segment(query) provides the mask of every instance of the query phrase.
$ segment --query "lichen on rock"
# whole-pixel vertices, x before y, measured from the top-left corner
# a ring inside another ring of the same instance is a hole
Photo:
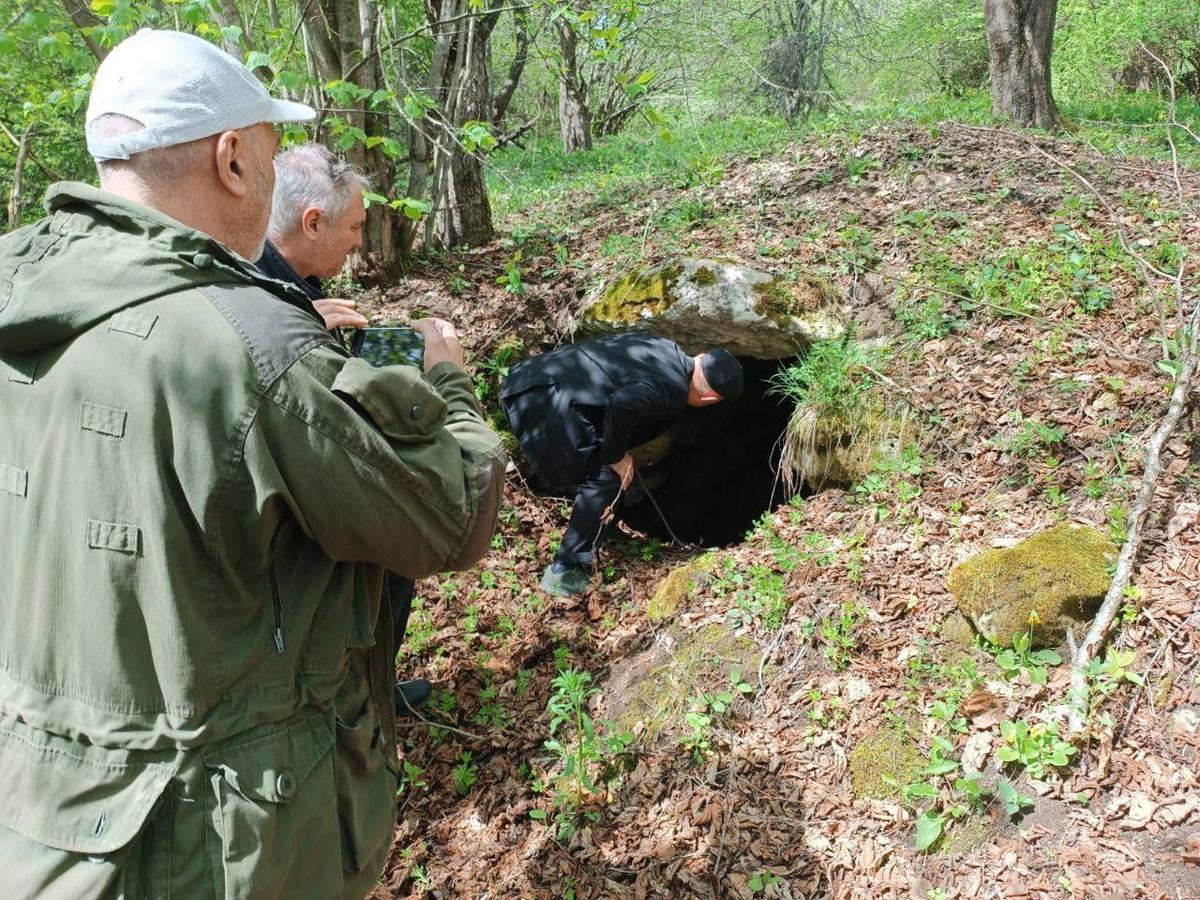
[[[675,301],[675,283],[682,271],[682,266],[674,265],[649,270],[632,272],[618,279],[606,288],[598,299],[589,309],[589,315],[596,321],[615,325],[632,324],[665,312]]]
[[[589,299],[575,326],[581,338],[643,329],[676,341],[690,354],[721,346],[740,356],[762,359],[790,358],[818,340],[840,336],[845,330],[844,313],[836,291],[815,273],[802,273],[795,279],[784,282],[767,273],[728,259],[686,258],[618,275]]]
[[[1015,635],[1032,630],[1033,646],[1055,646],[1062,642],[1070,625],[1078,626],[1091,618],[1112,581],[1109,569],[1117,550],[1105,535],[1091,527],[1066,523],[1041,532],[1009,548],[988,550],[957,565],[950,572],[946,583],[962,611],[983,636],[1000,646],[1010,646]]]
[[[814,273],[803,273],[794,283],[772,280],[754,284],[753,289],[756,298],[755,309],[761,314],[781,323],[790,318],[814,313],[834,306],[838,301],[836,290],[826,279]]]

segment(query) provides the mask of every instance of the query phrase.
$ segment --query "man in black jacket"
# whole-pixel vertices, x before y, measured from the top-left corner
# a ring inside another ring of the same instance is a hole
[[[565,597],[584,591],[590,583],[594,549],[601,540],[602,518],[634,476],[634,463],[629,450],[665,432],[688,406],[700,407],[740,397],[743,377],[740,363],[729,351],[716,349],[692,358],[669,339],[643,334],[625,334],[568,345],[516,365],[501,385],[501,401],[509,422],[537,478],[550,490],[576,489],[575,505],[558,553],[541,580],[543,590]]]

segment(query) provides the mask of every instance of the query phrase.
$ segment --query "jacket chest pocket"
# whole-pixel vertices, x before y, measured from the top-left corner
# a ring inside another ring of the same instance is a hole
[[[287,896],[336,897],[342,890],[341,867],[337,852],[338,837],[332,751],[333,737],[327,724],[319,720],[305,719],[250,741],[211,753],[204,758],[210,789],[210,845],[208,854],[217,896],[232,900],[252,900]]]

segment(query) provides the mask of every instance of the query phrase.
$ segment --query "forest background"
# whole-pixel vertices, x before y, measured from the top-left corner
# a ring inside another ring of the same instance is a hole
[[[7,0],[0,21],[0,170],[10,227],[40,216],[39,199],[51,180],[95,178],[81,136],[92,73],[109,48],[140,27],[179,28],[208,38],[245,61],[272,90],[320,109],[314,136],[360,164],[373,181],[369,249],[372,261],[390,272],[408,266],[413,250],[484,245],[493,238],[502,217],[584,178],[662,170],[700,181],[726,152],[763,150],[795,139],[799,129],[844,130],[894,118],[986,120],[997,110],[1018,121],[1078,131],[1105,149],[1167,151],[1164,130],[1170,80],[1176,80],[1180,121],[1195,123],[1200,92],[1200,11],[1193,0],[1066,0],[1062,2],[876,0],[339,0]],[[1026,103],[1000,96],[1000,77],[989,80],[988,20],[993,30],[993,66],[1038,85],[1038,46],[1006,62],[995,55],[1006,18],[1046,44],[1054,100]],[[285,135],[285,143],[311,137],[298,125]]]

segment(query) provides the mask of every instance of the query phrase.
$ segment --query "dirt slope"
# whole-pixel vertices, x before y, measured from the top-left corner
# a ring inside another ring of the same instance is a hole
[[[866,333],[893,335],[887,374],[918,428],[917,448],[857,490],[828,490],[769,515],[746,542],[723,550],[673,617],[651,622],[644,609],[661,578],[693,555],[632,537],[605,552],[603,583],[581,604],[550,603],[535,588],[568,507],[512,484],[492,555],[473,571],[424,583],[399,671],[429,677],[442,689],[430,718],[461,731],[402,725],[408,771],[395,846],[378,897],[1200,897],[1200,788],[1196,787],[1200,700],[1200,469],[1194,416],[1170,446],[1158,506],[1118,647],[1132,651],[1144,688],[1124,680],[1099,704],[1093,740],[1035,784],[1017,768],[1003,774],[1037,803],[1014,820],[995,799],[955,819],[929,853],[915,850],[913,821],[921,811],[959,804],[955,775],[921,776],[935,745],[957,762],[977,761],[994,782],[1001,720],[1040,722],[1067,688],[1065,666],[1050,666],[1046,685],[1001,678],[992,652],[952,639],[946,573],[961,558],[1064,520],[1090,523],[1119,537],[1146,441],[1167,402],[1155,303],[1113,241],[1110,214],[1020,138],[944,124],[937,129],[899,128],[800,142],[774,158],[731,162],[707,185],[630,192],[626,197],[575,196],[522,222],[521,296],[496,284],[515,249],[511,242],[445,258],[370,303],[391,316],[419,309],[462,322],[487,395],[499,346],[517,336],[530,349],[559,337],[586,288],[632,259],[656,261],[678,252],[734,257],[782,276],[815,267],[852,298]],[[562,768],[548,751],[550,684],[561,667],[587,670],[601,690],[590,707],[598,720],[613,715],[637,734],[630,769],[584,804],[597,820],[560,845],[530,811],[554,811],[541,786]],[[1090,177],[1119,210],[1130,233],[1166,265],[1172,257],[1174,186],[1164,167],[1103,158],[1084,148],[1039,138],[1041,145]],[[938,797],[906,800],[884,779],[871,791],[864,761],[881,733],[917,761],[899,781],[931,781]],[[709,748],[688,752],[685,714],[703,694],[727,691],[734,657],[749,688],[704,729]],[[661,721],[647,721],[643,692],[665,670],[690,699]],[[762,611],[782,598],[781,627],[752,615],[735,641],[698,651],[689,634],[715,640],[739,605]],[[1198,252],[1197,173],[1185,173],[1184,244]]]

